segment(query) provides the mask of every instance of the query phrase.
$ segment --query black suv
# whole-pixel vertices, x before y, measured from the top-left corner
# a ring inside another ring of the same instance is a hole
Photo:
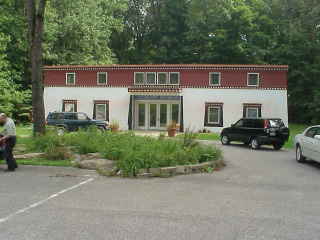
[[[236,141],[246,143],[244,144],[250,145],[252,149],[258,149],[262,145],[273,145],[275,150],[280,150],[288,139],[289,137],[289,130],[284,124],[282,120],[274,118],[266,119],[258,118],[260,119],[243,118],[228,128],[224,128],[221,133],[221,141],[223,145],[227,145],[232,141]]]
[[[48,114],[47,121],[47,125],[52,126],[54,126],[58,128],[58,133],[61,134],[65,131],[76,131],[80,129],[81,128],[86,128],[90,126],[96,126],[101,130],[107,130],[108,126],[106,121],[95,120],[91,120],[87,115],[87,114],[80,112],[51,112]]]

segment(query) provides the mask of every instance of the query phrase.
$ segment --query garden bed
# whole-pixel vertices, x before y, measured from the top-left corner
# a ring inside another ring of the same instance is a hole
[[[26,144],[27,152],[44,152],[44,159],[55,161],[66,161],[74,158],[75,154],[84,156],[89,153],[99,153],[100,163],[103,159],[114,162],[113,171],[123,176],[129,177],[136,176],[146,173],[150,173],[150,169],[161,169],[169,167],[184,166],[189,166],[211,162],[211,166],[206,166],[208,172],[215,168],[217,161],[220,169],[221,165],[221,151],[214,146],[209,146],[201,145],[195,141],[195,134],[186,132],[182,138],[169,139],[161,137],[157,138],[137,136],[132,132],[115,133],[107,132],[102,133],[93,128],[88,130],[65,134],[64,136],[59,136],[51,132],[44,136],[30,139]],[[99,169],[102,172],[106,169]],[[206,171],[204,167],[201,171]],[[77,166],[79,162],[75,162]]]

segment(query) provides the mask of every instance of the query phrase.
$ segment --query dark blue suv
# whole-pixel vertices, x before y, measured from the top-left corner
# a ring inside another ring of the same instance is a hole
[[[63,134],[66,131],[76,131],[80,129],[84,129],[89,127],[90,126],[95,126],[99,129],[102,130],[106,130],[108,129],[108,125],[107,121],[95,120],[90,119],[87,115],[87,114],[80,112],[51,112],[48,114],[47,121],[47,125],[57,127],[58,131],[59,134]]]

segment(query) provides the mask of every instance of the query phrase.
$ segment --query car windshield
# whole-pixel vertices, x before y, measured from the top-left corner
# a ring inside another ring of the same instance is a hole
[[[271,127],[283,127],[284,125],[283,121],[280,119],[271,119],[269,120],[270,126]]]

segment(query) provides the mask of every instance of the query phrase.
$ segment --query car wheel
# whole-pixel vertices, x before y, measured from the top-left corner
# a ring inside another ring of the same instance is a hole
[[[258,138],[252,138],[251,143],[250,141],[251,148],[255,150],[260,148],[260,145],[257,139]]]
[[[276,143],[274,144],[273,145],[274,149],[276,150],[280,150],[283,146],[283,144]]]
[[[296,158],[297,162],[302,163],[307,159],[303,156],[302,150],[300,145],[297,145],[296,150]]]
[[[229,145],[230,144],[230,140],[228,136],[227,135],[223,135],[222,137],[221,135],[221,143],[224,145]]]

